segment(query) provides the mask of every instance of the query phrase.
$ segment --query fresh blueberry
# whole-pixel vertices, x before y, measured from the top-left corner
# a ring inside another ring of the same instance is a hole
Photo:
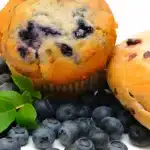
[[[103,118],[112,116],[112,109],[108,107],[104,106],[99,106],[101,107],[97,107],[93,112],[92,115],[92,119],[95,121],[96,125],[100,126],[101,121]]]
[[[17,91],[18,90],[15,84],[10,82],[7,82],[1,85],[0,86],[0,91],[8,91],[12,90]]]
[[[28,131],[24,128],[17,126],[18,127],[13,127],[8,133],[8,137],[15,139],[17,142],[18,140],[18,143],[22,146],[26,145],[28,143],[29,137]]]
[[[124,110],[123,110],[119,112],[118,113],[116,116],[117,119],[119,119],[124,127],[124,132],[127,133],[128,133],[129,128],[133,123],[134,125],[135,120],[132,115],[128,112]]]
[[[58,134],[60,142],[65,146],[69,146],[75,142],[75,140],[77,140],[79,136],[79,129],[78,124],[73,121],[69,121],[71,120],[67,121],[63,122],[63,123],[61,127],[59,130]]]
[[[73,50],[69,45],[62,43],[56,43],[57,47],[59,47],[61,51],[61,53],[65,56],[69,57],[73,55]]]
[[[131,125],[129,129],[129,135],[128,133],[131,142],[135,145],[138,146],[142,147],[146,147],[146,146],[150,145],[150,131],[141,125],[139,124],[133,124],[135,125]]]
[[[47,118],[54,117],[55,113],[55,111],[52,106],[49,100],[45,99],[47,100],[41,100],[35,101],[34,106],[36,110],[38,119],[40,121],[42,121]]]
[[[92,127],[89,131],[88,136],[93,132],[104,132],[102,129],[96,126],[94,127]]]
[[[87,118],[81,117],[82,118],[78,118],[74,121],[78,124],[80,132],[80,136],[87,136],[90,130],[96,127],[95,126],[95,125],[92,119],[91,118]]]
[[[91,117],[92,111],[90,107],[85,105],[79,105],[77,109],[77,116],[80,117],[88,117],[86,118]]]
[[[108,147],[108,148],[105,149],[107,150],[128,150],[128,148],[125,144],[120,141],[114,140],[115,141],[111,141]]]
[[[102,131],[94,130],[89,133],[89,137],[92,141],[94,144],[96,149],[104,149],[108,147],[109,141],[109,136],[105,133]]]
[[[112,117],[105,117],[105,118],[101,120],[100,125],[101,129],[103,130],[110,136],[111,140],[116,140],[120,139],[124,132],[124,129],[122,123],[121,124],[120,120],[117,119]]]
[[[2,57],[0,57],[0,74],[5,73],[10,73],[10,72],[6,63]]]
[[[85,137],[81,137],[83,138],[80,138],[76,141],[75,142],[73,145],[73,149],[71,150],[95,150],[95,148],[93,142],[89,139]]]
[[[2,74],[0,74],[0,85],[4,84],[5,82],[9,82],[11,79],[10,74],[4,73]]]
[[[7,138],[4,138],[0,139],[0,150],[21,150],[21,146],[19,145],[18,141],[14,140],[16,139]]]
[[[53,130],[56,134],[56,136],[61,126],[61,123],[57,120],[52,118],[50,119],[45,119],[42,123],[43,125],[48,127],[48,128]]]
[[[49,129],[48,127],[43,127],[43,126],[35,130],[32,136],[32,139],[36,147],[40,149],[44,149],[51,148],[53,143],[54,143],[56,136],[54,131]]]
[[[60,121],[72,120],[76,118],[77,116],[76,107],[72,104],[63,104],[65,105],[61,105],[56,111],[56,118]]]
[[[61,150],[57,148],[47,148],[49,149],[45,149],[48,150]]]

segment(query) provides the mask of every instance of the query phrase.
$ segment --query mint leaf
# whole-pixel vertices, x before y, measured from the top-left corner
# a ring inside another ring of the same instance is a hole
[[[22,95],[24,99],[27,103],[32,103],[33,100],[30,92],[26,91],[25,90],[22,94]]]
[[[0,121],[1,119],[0,124],[0,133],[1,133],[6,129],[8,128],[11,123],[15,120],[16,112],[14,105],[8,102],[9,101],[0,100]]]
[[[27,78],[29,77],[21,76],[12,76],[12,78],[14,82],[19,88],[21,91],[27,91],[31,92],[34,91],[33,86],[31,79]]]
[[[16,116],[16,120],[19,125],[27,128],[28,129],[35,129],[38,125],[36,121],[37,114],[35,108],[31,105],[33,104],[25,104],[23,108],[22,106],[17,113]]]
[[[42,96],[41,95],[40,91],[35,91],[31,93],[32,97],[37,99],[41,99]]]
[[[21,97],[23,96],[18,93],[14,91],[0,91],[0,106],[1,104],[2,99],[4,101],[9,101],[7,102],[11,103],[16,107],[21,105],[25,103],[25,101],[23,97]],[[1,112],[1,107],[0,110]]]

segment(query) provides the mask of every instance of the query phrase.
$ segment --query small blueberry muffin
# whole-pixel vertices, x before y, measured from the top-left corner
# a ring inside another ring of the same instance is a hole
[[[0,14],[0,19],[2,22],[0,25],[0,49],[2,56],[6,61],[13,75],[14,74],[19,74],[27,76],[33,80],[35,87],[42,89],[47,89],[51,91],[60,91],[64,92],[72,91],[72,92],[89,90],[94,88],[100,84],[103,80],[104,69],[108,59],[111,55],[116,41],[116,28],[117,26],[112,13],[106,2],[103,0],[80,0],[10,0]]]
[[[107,77],[108,83],[115,95],[125,108],[129,110],[134,117],[143,125],[149,129],[150,129],[150,31],[145,31],[147,32],[140,33],[130,38],[118,45],[117,45],[112,58],[108,66],[108,70]]]

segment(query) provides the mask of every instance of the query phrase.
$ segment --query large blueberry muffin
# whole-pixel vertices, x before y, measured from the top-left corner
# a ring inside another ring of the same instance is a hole
[[[108,83],[115,95],[120,101],[126,109],[128,109],[135,118],[143,125],[149,129],[150,129],[150,31],[145,32],[141,33],[130,38],[118,45],[117,45],[112,58],[108,67],[108,72],[107,77]]]
[[[114,18],[110,9],[104,0],[81,0],[10,0],[0,14],[0,18],[1,22],[0,27],[0,34],[1,46],[0,48],[2,56],[6,61],[13,74],[21,74],[30,77],[33,81],[36,87],[57,91],[81,91],[96,87],[100,83],[105,65],[113,50],[116,38],[116,24]]]

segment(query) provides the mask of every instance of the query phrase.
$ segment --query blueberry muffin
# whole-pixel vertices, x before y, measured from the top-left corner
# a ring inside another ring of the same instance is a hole
[[[111,55],[116,41],[116,24],[112,13],[106,2],[103,0],[80,0],[10,0],[4,9],[0,12],[0,20],[2,20],[0,27],[0,49],[2,57],[4,58],[13,74],[20,74],[29,77],[33,80],[35,87],[42,89],[47,89],[51,91],[63,91],[61,92],[70,91],[83,91],[95,88],[102,81],[104,68],[108,59]]]
[[[126,109],[128,109],[135,118],[143,125],[149,129],[150,129],[150,31],[140,33],[128,39],[119,45],[117,45],[112,58],[108,66],[108,70],[107,77],[108,83],[115,95],[120,101]]]

